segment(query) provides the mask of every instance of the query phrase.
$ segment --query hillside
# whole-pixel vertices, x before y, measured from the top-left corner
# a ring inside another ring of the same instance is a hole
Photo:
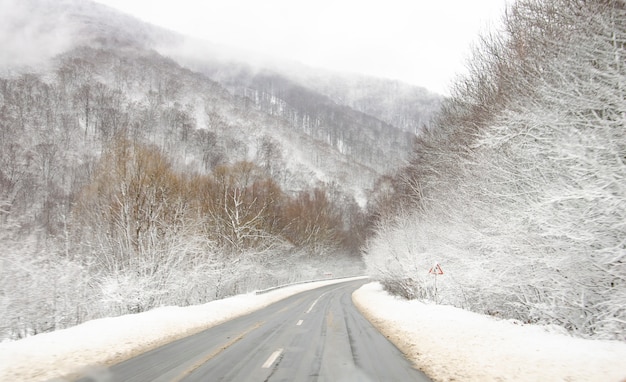
[[[253,57],[247,62],[241,61],[246,54],[204,42],[200,42],[140,21],[96,3],[78,0],[48,1],[29,0],[9,7],[3,17],[7,19],[5,35],[15,35],[9,28],[22,28],[25,32],[16,35],[28,37],[22,42],[7,38],[7,45],[17,50],[7,61],[13,66],[5,70],[10,76],[20,72],[19,57],[23,56],[27,69],[44,75],[57,69],[62,62],[55,67],[42,68],[51,56],[64,52],[66,57],[80,58],[80,51],[68,54],[72,48],[87,46],[92,48],[115,51],[124,48],[128,60],[133,49],[145,56],[147,52],[155,49],[176,62],[206,77],[201,81],[218,82],[233,97],[229,102],[239,102],[238,108],[246,115],[243,119],[266,128],[268,124],[263,118],[274,119],[269,125],[279,126],[265,129],[257,135],[267,136],[285,150],[290,174],[282,178],[296,177],[310,185],[318,183],[336,183],[346,194],[357,198],[363,205],[366,190],[372,187],[374,179],[404,163],[412,146],[414,134],[429,123],[433,113],[439,106],[439,97],[419,88],[390,81],[335,74],[290,63],[276,63]],[[197,108],[189,111],[197,122],[196,129],[203,129],[206,111]],[[246,159],[253,160],[256,149],[248,140],[244,145],[249,153]],[[43,55],[25,55],[23,46],[33,46],[29,51],[44,51]],[[359,168],[360,179],[346,178],[346,174],[354,174],[354,164]],[[251,131],[240,131],[244,134],[233,134],[235,140],[245,140]],[[236,109],[231,107],[210,107],[212,113]],[[176,100],[182,104],[198,104],[202,101]],[[292,131],[288,134],[278,131],[281,127]],[[99,70],[112,70],[98,63]],[[155,81],[147,86],[160,86]],[[50,35],[56,37],[53,44],[50,40]],[[303,146],[299,140],[310,142]],[[242,159],[236,156],[230,162]],[[247,98],[251,103],[239,101]],[[247,114],[254,108],[253,116]]]
[[[377,178],[405,162],[416,135],[375,116],[397,113],[392,106],[356,108],[325,89],[312,87],[291,71],[281,75],[272,64],[262,70],[257,62],[223,61],[225,52],[208,43],[193,56],[183,54],[192,40],[87,0],[5,0],[0,3],[0,38],[6,48],[0,59],[0,231],[2,309],[7,312],[0,321],[0,338],[16,338],[69,326],[97,317],[143,311],[165,304],[192,304],[278,283],[315,277],[332,269],[335,275],[357,273],[362,266],[359,251],[366,233],[367,219],[364,208]],[[296,72],[316,72],[311,67]],[[334,89],[347,86],[339,81]]]
[[[206,53],[188,53],[189,48],[180,51],[161,47],[164,52],[171,52],[173,56],[187,67],[204,74],[221,84],[233,94],[249,100],[259,110],[286,120],[291,125],[317,140],[373,169],[379,174],[391,171],[406,160],[416,133],[431,120],[433,112],[438,109],[441,98],[420,88],[380,79],[361,77],[359,83],[352,79],[358,77],[337,74],[305,67],[294,63],[267,62],[265,67],[244,62],[241,58],[225,58],[217,52],[218,48],[207,48]]]

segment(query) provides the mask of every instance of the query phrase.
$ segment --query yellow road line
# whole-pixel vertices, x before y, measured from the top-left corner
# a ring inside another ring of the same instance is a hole
[[[191,366],[176,378],[173,379],[172,382],[179,382],[207,362],[240,340],[245,336],[254,330],[262,326],[265,322],[259,322],[254,325],[238,335],[209,354],[205,357],[199,360]]]

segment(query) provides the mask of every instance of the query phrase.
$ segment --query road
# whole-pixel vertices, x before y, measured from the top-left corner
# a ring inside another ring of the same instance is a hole
[[[192,336],[171,343],[111,367],[99,376],[81,378],[83,382],[104,380],[109,381],[234,381],[238,382],[255,381],[340,381],[430,381],[424,374],[414,369],[398,350],[363,317],[352,303],[351,294],[366,281],[358,280],[326,286],[292,296],[253,313],[227,322]]]

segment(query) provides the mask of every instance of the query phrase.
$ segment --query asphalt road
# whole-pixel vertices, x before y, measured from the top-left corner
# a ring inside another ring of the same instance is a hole
[[[319,288],[292,296],[246,316],[235,319],[192,336],[171,343],[116,365],[94,377],[85,377],[80,381],[232,381],[236,382],[257,381],[336,381],[340,382],[355,381],[430,381],[424,374],[414,369],[397,348],[375,329],[359,312],[352,303],[351,293],[367,281],[351,281]]]

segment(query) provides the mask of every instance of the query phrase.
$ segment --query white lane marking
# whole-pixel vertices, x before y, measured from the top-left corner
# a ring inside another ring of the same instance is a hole
[[[296,325],[299,326],[303,323],[303,320],[299,320]]]
[[[325,292],[316,299],[305,313],[307,314],[310,313],[313,308],[319,300],[322,297],[327,293],[329,292]]]
[[[270,356],[262,366],[262,368],[268,368],[272,366],[272,365],[280,355],[284,349],[280,348],[279,349],[272,353]]]

